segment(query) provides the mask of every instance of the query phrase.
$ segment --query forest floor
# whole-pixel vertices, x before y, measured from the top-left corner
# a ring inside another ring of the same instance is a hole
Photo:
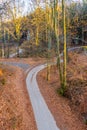
[[[86,124],[87,118],[87,67],[87,57],[83,54],[78,54],[70,53],[69,56],[69,63],[67,68],[68,74],[67,73],[68,82],[67,89],[65,97],[62,97],[62,96],[58,94],[58,90],[60,87],[59,82],[58,71],[56,67],[57,66],[52,66],[51,69],[51,81],[47,82],[46,79],[46,69],[45,69],[39,73],[37,77],[40,90],[46,102],[54,117],[56,121],[58,126],[63,130],[86,130],[87,128]],[[26,77],[26,73],[21,69],[17,67],[14,67],[0,64],[0,130],[37,130],[36,124],[33,113],[30,100],[26,89],[25,79]],[[28,64],[30,65],[30,68],[35,66],[46,62],[46,60],[45,59],[37,58],[24,58],[18,59],[13,58],[9,59],[0,59],[0,61],[18,62]]]
[[[39,73],[37,77],[38,82],[40,90],[46,102],[54,117],[57,123],[57,124],[61,130],[87,130],[87,93],[87,55],[81,54],[77,54],[72,52],[72,53],[69,54],[69,62],[67,68],[67,87],[66,92],[64,97],[58,94],[60,93],[58,93],[60,86],[58,72],[58,70],[56,66],[51,66],[51,77],[50,75],[51,80],[49,81],[46,80],[46,69],[45,69],[40,72]]]
[[[34,118],[33,112],[29,98],[27,93],[25,81],[25,76],[24,72],[20,69],[16,67],[12,67],[10,66],[0,65],[0,70],[2,70],[0,77],[0,130],[36,130],[36,124]]]

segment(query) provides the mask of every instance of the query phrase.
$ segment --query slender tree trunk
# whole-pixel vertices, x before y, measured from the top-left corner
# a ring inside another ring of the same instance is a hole
[[[4,40],[3,45],[3,56],[5,59],[5,50],[6,40],[6,36],[5,27],[4,30],[4,35],[3,42]]]
[[[47,78],[46,76],[48,82],[50,79],[50,72],[49,59],[49,52],[46,53],[48,53],[47,56]],[[48,24],[46,24],[46,43],[48,43]],[[47,5],[46,3],[46,20],[48,20]]]
[[[7,54],[7,58],[9,58],[9,38],[10,40],[9,31],[7,34],[8,46],[7,44],[8,49]]]
[[[51,65],[49,63],[49,51],[48,49],[48,53],[47,62],[47,81],[50,81],[50,69]]]
[[[16,49],[17,57],[19,58],[20,57],[19,50],[19,38],[17,37]]]
[[[3,59],[5,54],[4,53],[4,43],[2,43],[2,57]]]
[[[50,66],[50,61],[51,55],[50,57],[51,49],[51,29],[50,25],[51,27],[50,22],[51,22],[50,15],[51,15],[47,5],[47,1],[45,1],[46,9],[46,18],[47,22],[46,29],[46,40],[48,44],[48,50],[47,54],[48,52],[47,57],[47,81],[51,80],[50,79],[50,70],[51,64]]]
[[[36,33],[36,46],[40,45],[39,44],[39,28],[37,24]]]
[[[63,79],[62,75],[63,77],[62,72],[61,65],[61,61],[60,57],[61,59],[60,54],[60,47],[59,34],[59,12],[58,7],[59,9],[59,3],[58,2],[60,1],[57,0],[56,3],[57,4],[56,9],[56,18],[55,19],[56,23],[55,21],[56,25],[56,30],[55,31],[57,43],[57,66],[59,71],[60,81],[61,87],[62,85]],[[58,20],[57,21],[57,19],[58,19]]]
[[[48,34],[48,55],[47,60],[48,58],[47,67],[47,79],[49,82],[50,78],[50,70],[51,66],[50,62],[51,58],[51,32],[50,27],[49,25]],[[50,19],[49,18],[49,20],[50,20]]]
[[[38,18],[38,14],[37,16],[36,20],[37,18],[36,29],[36,46],[40,45],[39,44],[39,29]],[[35,1],[37,2],[37,8],[39,8],[39,6],[40,0]]]
[[[66,46],[66,26],[65,13],[65,0],[62,0],[62,8],[63,22],[63,37],[64,35],[63,41],[64,45],[64,49],[63,62],[63,89],[65,92],[66,86],[66,69],[67,59]]]
[[[9,42],[8,45],[8,53],[7,58],[9,58]]]

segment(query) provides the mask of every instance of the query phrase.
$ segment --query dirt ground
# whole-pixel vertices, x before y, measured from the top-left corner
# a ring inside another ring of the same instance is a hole
[[[86,56],[83,54],[77,54],[71,53],[69,56],[69,63],[67,69],[67,76],[68,82],[66,94],[65,96],[67,97],[62,97],[62,96],[58,94],[58,90],[60,87],[59,79],[58,75],[58,71],[56,67],[54,66],[51,67],[51,77],[50,75],[51,80],[49,81],[46,80],[46,69],[45,69],[38,74],[37,78],[40,90],[43,96],[47,103],[49,108],[54,116],[55,119],[58,126],[61,130],[87,130],[86,120],[87,104],[87,56]],[[76,82],[77,81],[79,82]],[[83,91],[84,90],[86,91]]]
[[[34,118],[33,111],[31,105],[31,101],[30,103],[29,97],[27,93],[25,81],[25,76],[24,72],[20,69],[16,67],[6,66],[0,65],[1,72],[0,75],[0,130],[37,130],[36,123]]]

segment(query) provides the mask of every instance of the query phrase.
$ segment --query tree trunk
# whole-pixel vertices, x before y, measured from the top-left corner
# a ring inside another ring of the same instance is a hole
[[[62,72],[61,65],[61,61],[60,57],[61,59],[60,54],[60,47],[59,34],[59,12],[58,7],[59,9],[59,3],[58,2],[60,1],[57,0],[56,3],[57,4],[56,7],[56,13],[55,11],[56,15],[55,19],[56,27],[55,32],[57,43],[57,66],[59,71],[60,81],[61,87],[62,85],[63,79],[62,75],[63,77]],[[58,20],[57,21],[57,19],[58,19]]]
[[[66,87],[66,69],[67,59],[66,46],[66,26],[65,13],[65,0],[62,0],[62,8],[63,22],[63,33],[64,39],[63,37],[64,48],[63,61],[63,91],[65,91]]]

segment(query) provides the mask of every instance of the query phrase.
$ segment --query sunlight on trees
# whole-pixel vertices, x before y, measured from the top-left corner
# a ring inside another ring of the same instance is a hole
[[[20,46],[22,47],[23,46],[27,54],[42,56],[42,55],[47,58],[47,79],[50,80],[50,71],[51,61],[53,57],[57,57],[57,63],[58,71],[60,78],[60,84],[63,90],[64,91],[65,91],[67,84],[66,74],[67,74],[66,70],[67,64],[67,46],[70,47],[73,40],[78,39],[85,41],[86,37],[86,33],[84,32],[83,27],[86,28],[87,24],[87,4],[86,0],[80,1],[79,2],[64,0],[31,0],[28,4],[30,5],[26,7],[29,9],[24,14],[24,7],[22,1],[17,0],[10,0],[6,1],[2,0],[1,4],[0,5],[0,40],[2,44],[0,51],[1,51],[2,57],[6,57],[5,56],[9,57],[10,49],[11,44],[14,44],[16,46],[16,50],[19,57],[19,52]],[[63,63],[61,63],[61,59],[60,55],[62,51],[63,53]],[[79,41],[76,42],[82,44],[82,41],[77,40]],[[29,39],[27,39],[28,33],[29,31]]]

